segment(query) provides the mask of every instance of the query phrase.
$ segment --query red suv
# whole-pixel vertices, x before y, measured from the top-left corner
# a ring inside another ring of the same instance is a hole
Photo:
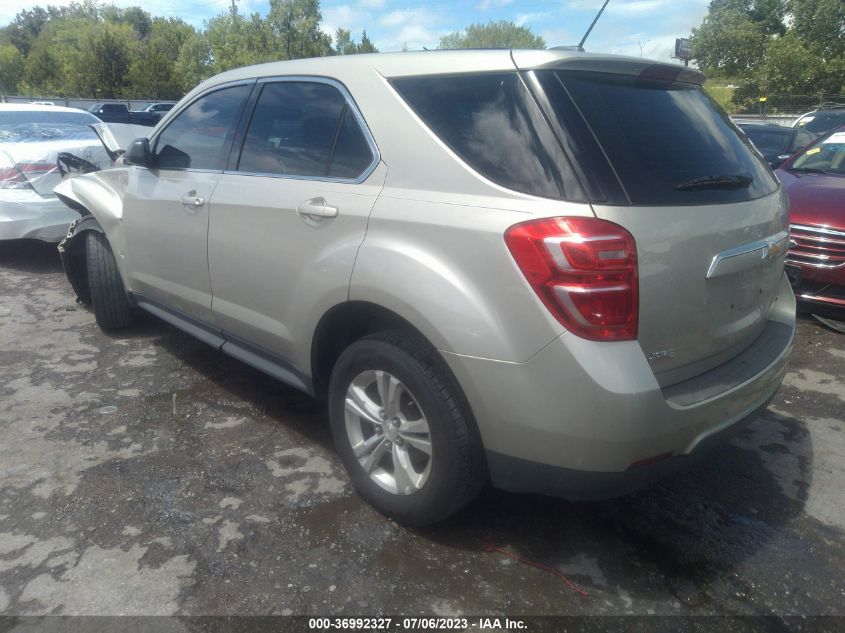
[[[829,312],[845,315],[845,125],[825,135],[783,164],[776,174],[783,183],[791,203],[790,222],[790,248],[787,259],[787,271],[799,301],[814,311]]]

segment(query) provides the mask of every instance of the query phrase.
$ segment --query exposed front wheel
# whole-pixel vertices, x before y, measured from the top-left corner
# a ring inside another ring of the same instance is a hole
[[[98,325],[105,330],[115,330],[130,327],[132,320],[132,312],[123,283],[118,270],[114,255],[105,236],[97,231],[87,231],[86,236],[86,266],[92,306]]]
[[[394,332],[371,336],[356,342],[342,354],[333,371],[329,389],[329,402],[332,431],[337,449],[355,487],[362,497],[383,513],[407,524],[424,525],[444,519],[468,503],[479,491],[486,477],[480,439],[470,419],[458,387],[441,360],[426,345],[403,333]]]

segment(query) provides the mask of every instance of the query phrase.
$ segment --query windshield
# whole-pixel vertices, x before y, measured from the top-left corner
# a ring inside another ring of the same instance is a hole
[[[84,112],[65,112],[61,111],[57,112],[47,111],[6,111],[0,113],[0,127],[5,127],[21,125],[49,125],[54,126],[73,125],[77,125],[81,126],[101,122],[96,117]]]
[[[815,171],[842,175],[845,174],[845,130],[833,134],[819,143],[803,152],[789,167],[788,171]]]
[[[739,202],[756,199],[771,194],[778,185],[766,162],[753,150],[747,138],[739,133],[728,117],[698,85],[633,76],[573,71],[538,71],[538,76],[563,128],[573,129],[572,109],[567,104],[571,98],[604,153],[615,177],[619,180],[631,205],[689,205]]]
[[[845,112],[816,112],[812,114],[805,115],[798,120],[796,126],[818,135],[825,133],[845,123]]]

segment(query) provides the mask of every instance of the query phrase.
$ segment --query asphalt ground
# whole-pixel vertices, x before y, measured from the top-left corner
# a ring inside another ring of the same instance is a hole
[[[406,529],[381,516],[355,496],[333,449],[323,405],[149,317],[131,331],[118,336],[101,333],[88,310],[76,304],[53,245],[21,241],[0,246],[0,615],[173,615],[376,614],[753,615],[845,615],[845,477],[845,337],[802,317],[789,373],[765,415],[695,468],[625,498],[595,504],[490,491],[448,522],[429,529]],[[587,594],[576,592],[551,568]]]

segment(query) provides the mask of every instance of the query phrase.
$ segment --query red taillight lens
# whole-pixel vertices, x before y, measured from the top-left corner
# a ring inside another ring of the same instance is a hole
[[[614,223],[590,217],[558,217],[530,221],[512,226],[505,232],[505,241],[518,266],[542,301],[557,319],[574,334],[592,340],[631,340],[637,338],[638,310],[637,257],[635,241],[629,232]]]
[[[20,162],[15,164],[8,164],[0,167],[0,188],[14,189],[31,187],[31,181],[51,173],[57,169],[55,164],[43,162]]]

